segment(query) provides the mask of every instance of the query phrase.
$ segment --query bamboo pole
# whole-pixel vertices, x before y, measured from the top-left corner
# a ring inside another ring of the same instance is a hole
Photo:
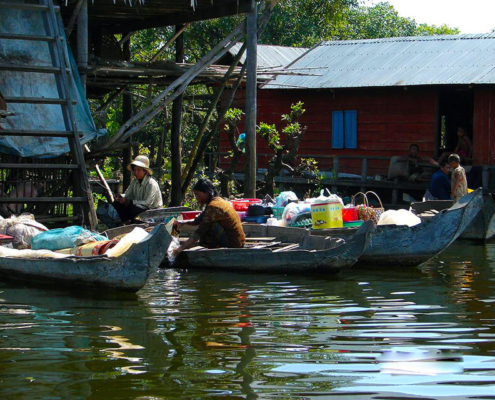
[[[232,88],[229,96],[227,100],[222,108],[218,114],[217,120],[213,126],[210,130],[210,133],[201,144],[197,153],[193,161],[186,177],[183,182],[182,189],[183,193],[185,193],[191,182],[195,172],[198,166],[200,161],[203,157],[216,132],[217,132],[223,120],[226,113],[231,106],[235,96],[235,94],[243,79],[244,74],[247,66],[246,67],[246,63],[242,68],[242,72],[235,83]]]
[[[159,95],[153,100],[149,106],[142,110],[129,120],[123,124],[114,137],[107,142],[107,146],[111,146],[118,141],[122,141],[139,130],[162,110],[182,93],[186,90],[189,84],[199,73],[221,57],[237,43],[242,36],[244,30],[240,29],[241,34],[238,33],[236,28],[236,35],[231,34],[220,43],[226,46],[215,54],[210,54],[211,52],[186,73],[171,84]],[[162,101],[168,94],[169,96],[162,103]]]
[[[177,29],[175,33],[175,34],[164,44],[150,60],[149,63],[153,63],[158,60],[158,59],[165,50],[182,34],[189,25],[189,23],[188,23],[184,25],[177,31]]]
[[[197,135],[191,151],[189,155],[188,161],[182,175],[182,182],[186,179],[200,144],[212,115],[215,110],[219,100],[225,88],[226,84],[228,80],[231,76],[236,66],[242,57],[244,53],[246,48],[245,42],[234,59],[229,69],[226,73],[224,79],[221,84],[217,88],[214,97],[211,102],[208,110]]]

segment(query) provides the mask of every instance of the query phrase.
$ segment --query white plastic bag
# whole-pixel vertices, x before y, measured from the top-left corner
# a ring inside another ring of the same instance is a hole
[[[176,259],[175,250],[180,247],[180,242],[178,237],[172,236],[172,240],[167,250],[167,257],[169,261],[170,265],[173,265]]]
[[[311,204],[307,203],[289,203],[285,208],[282,216],[282,220],[288,225],[294,223],[299,215],[305,213],[311,212]]]
[[[378,222],[377,225],[402,225],[413,226],[417,225],[421,223],[421,219],[411,212],[404,209],[398,210],[388,210],[382,213]]]
[[[284,191],[279,194],[276,198],[276,206],[279,207],[285,207],[288,203],[289,205],[289,201],[297,201],[298,199],[295,193],[291,191]]]

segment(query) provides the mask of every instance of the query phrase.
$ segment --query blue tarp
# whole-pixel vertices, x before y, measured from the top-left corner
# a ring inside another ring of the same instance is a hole
[[[1,129],[66,131],[61,105],[8,103],[8,111],[16,114],[0,121],[0,152],[26,157],[49,157],[56,156],[70,152],[67,138],[23,137],[1,136]],[[6,97],[15,97],[56,98],[60,97],[54,74],[10,71],[0,71],[0,91]],[[0,39],[0,63],[45,66],[53,66],[48,42]],[[0,21],[0,33],[11,33],[37,35],[46,35],[42,11],[3,9]],[[97,130],[91,115],[89,107],[83,92],[78,72],[69,48],[66,48],[72,63],[72,98],[78,102],[73,107],[75,114],[77,130],[84,135],[80,140],[83,144],[106,132]],[[21,3],[25,0],[14,0]],[[60,16],[57,12],[60,24]]]

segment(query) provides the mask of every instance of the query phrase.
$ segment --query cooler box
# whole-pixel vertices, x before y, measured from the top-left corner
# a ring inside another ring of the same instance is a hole
[[[311,206],[311,214],[313,226],[313,229],[319,229],[338,228],[343,227],[342,211],[342,207],[341,203],[337,201],[338,202],[328,202],[313,204]]]

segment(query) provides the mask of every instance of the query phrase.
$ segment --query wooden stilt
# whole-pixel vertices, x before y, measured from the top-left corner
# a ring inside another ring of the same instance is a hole
[[[129,187],[131,180],[131,171],[128,170],[127,167],[132,160],[132,149],[130,146],[123,149],[123,154],[122,152],[123,160],[123,178],[122,182],[123,186],[123,193]],[[122,106],[123,120],[124,123],[132,118],[132,97],[130,93],[123,92],[123,102]],[[131,40],[129,39],[123,43],[123,53],[125,61],[130,61],[131,55],[130,50]],[[126,139],[126,143],[131,142],[132,138]]]
[[[86,71],[88,64],[89,35],[88,22],[88,7],[87,0],[83,0],[79,12],[77,16],[77,64],[80,71],[80,77],[84,93],[86,93],[86,79],[87,75]]]
[[[181,94],[174,100],[172,110],[171,141],[171,183],[172,181],[170,207],[180,206],[182,199],[181,153],[181,140],[180,136],[181,130],[181,122],[183,98]],[[181,33],[176,40],[176,62],[180,63],[184,62],[184,37]],[[181,31],[183,27],[181,26],[176,26],[176,32]]]
[[[254,11],[248,14],[247,19],[247,70],[246,93],[246,122],[245,126],[246,132],[246,154],[244,192],[246,198],[256,198],[256,175],[257,171],[256,158],[256,120],[257,98],[257,13],[256,6],[254,3]]]

